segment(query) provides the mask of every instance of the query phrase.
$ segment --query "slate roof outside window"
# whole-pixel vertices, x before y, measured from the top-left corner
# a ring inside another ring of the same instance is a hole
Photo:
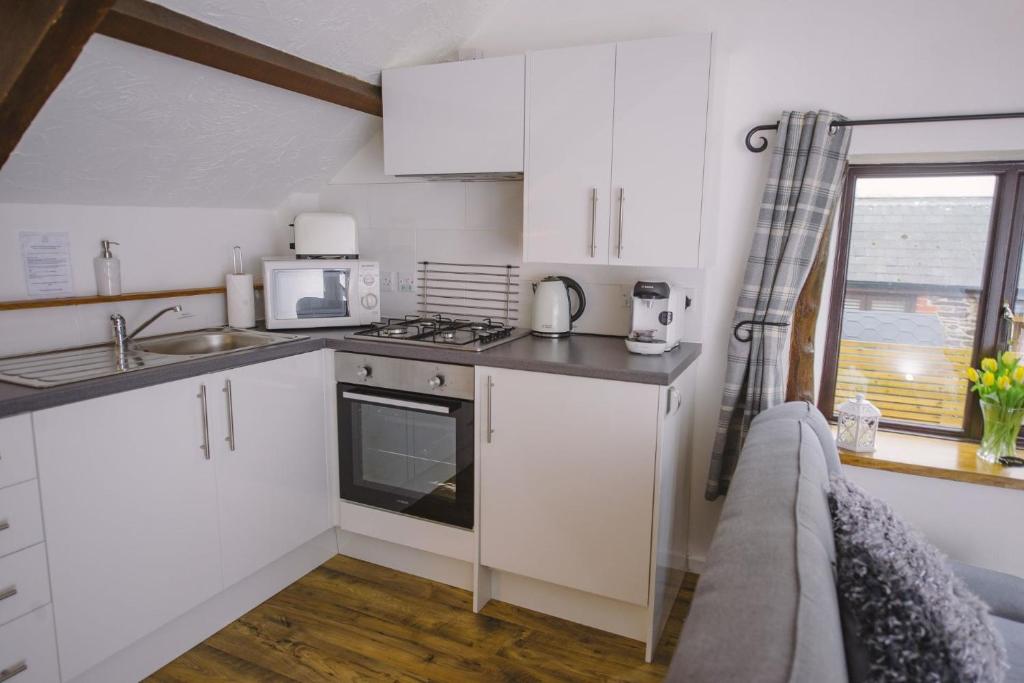
[[[860,197],[855,201],[847,276],[848,281],[877,282],[964,287],[974,289],[980,287],[992,206],[991,197]]]

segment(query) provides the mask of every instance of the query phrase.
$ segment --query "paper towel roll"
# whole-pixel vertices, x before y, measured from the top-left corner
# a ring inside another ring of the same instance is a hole
[[[255,326],[255,311],[253,278],[252,274],[227,274],[226,281],[227,320],[229,326],[237,328],[251,328]]]

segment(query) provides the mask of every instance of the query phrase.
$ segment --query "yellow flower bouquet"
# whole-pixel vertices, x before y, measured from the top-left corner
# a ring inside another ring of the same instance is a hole
[[[983,358],[979,368],[968,367],[966,371],[967,378],[972,384],[970,390],[978,394],[984,422],[984,431],[977,457],[996,464],[1001,458],[1014,456],[1016,443],[1024,416],[1024,364],[1016,353],[1008,351],[995,358]]]

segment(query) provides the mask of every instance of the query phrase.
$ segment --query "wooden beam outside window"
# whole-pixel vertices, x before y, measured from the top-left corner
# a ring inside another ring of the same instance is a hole
[[[380,87],[213,26],[145,0],[117,0],[97,29],[101,34],[187,60],[373,115],[382,116],[382,101]]]

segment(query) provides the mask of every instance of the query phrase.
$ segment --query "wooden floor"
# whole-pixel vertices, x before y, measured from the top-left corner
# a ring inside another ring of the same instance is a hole
[[[654,664],[643,663],[644,648],[641,643],[493,600],[480,615],[472,613],[470,592],[338,555],[146,679],[158,683],[218,681],[661,681],[692,598],[696,578],[689,574],[677,600]]]

